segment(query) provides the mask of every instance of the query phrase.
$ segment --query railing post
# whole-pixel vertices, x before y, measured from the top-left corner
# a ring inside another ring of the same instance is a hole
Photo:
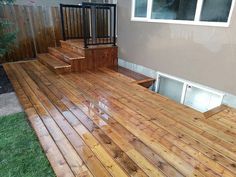
[[[113,36],[114,34],[113,39],[113,46],[116,46],[116,16],[117,18],[116,9],[116,5],[114,5],[114,25],[113,34],[114,32]]]
[[[86,18],[86,14],[85,9],[86,11],[86,7],[83,3],[82,5],[83,17],[83,24],[84,38],[84,48],[88,48],[87,43],[87,29]]]
[[[64,20],[63,8],[63,4],[60,4],[60,13],[61,17],[62,29],[63,40],[65,41],[66,39],[65,31]]]

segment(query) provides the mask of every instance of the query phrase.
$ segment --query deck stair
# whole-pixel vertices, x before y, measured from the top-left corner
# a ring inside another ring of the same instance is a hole
[[[45,65],[50,69],[55,72],[59,74],[64,74],[70,72],[82,72],[88,70],[95,70],[102,67],[109,67],[118,65],[117,47],[112,45],[91,46],[88,48],[84,48],[83,40],[79,39],[75,39],[77,40],[72,40],[60,41],[62,47],[48,47],[48,54],[39,54],[38,57],[39,61]]]
[[[53,48],[49,47],[49,49],[48,49],[50,54],[53,55],[58,58],[62,60],[63,61],[67,62],[67,63],[71,64],[73,60],[77,60],[84,59],[86,58],[84,56],[74,52],[66,49],[64,48],[59,47]]]
[[[66,49],[70,51],[72,51],[79,54],[83,56],[85,56],[85,49],[83,45],[84,45],[82,40],[70,40],[64,41],[62,40],[60,41],[62,48]]]
[[[51,70],[58,74],[64,74],[70,72],[71,72],[71,65],[63,61],[62,61],[54,56],[50,54],[46,53],[42,54],[38,54],[38,58],[41,63],[45,65]]]
[[[147,88],[151,87],[155,82],[155,79],[144,75],[133,71],[123,67],[119,66],[114,66],[116,67],[111,67],[109,68],[128,77],[134,80],[131,81],[136,84],[140,85]]]

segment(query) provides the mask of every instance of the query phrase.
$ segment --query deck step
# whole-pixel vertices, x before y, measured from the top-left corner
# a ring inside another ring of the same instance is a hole
[[[59,59],[69,64],[71,64],[73,60],[79,60],[84,59],[86,58],[82,55],[78,53],[76,53],[70,50],[64,48],[58,47],[54,48],[50,47],[47,49],[49,49],[49,53]]]
[[[38,54],[38,58],[41,63],[45,65],[51,70],[58,74],[63,74],[71,72],[71,65],[58,59],[55,57],[47,53],[43,54]]]
[[[67,49],[83,56],[85,56],[85,50],[83,44],[83,42],[79,40],[69,40],[65,41],[61,40],[60,43],[61,43],[61,47],[65,49]]]
[[[123,67],[119,66],[113,66],[115,67],[111,67],[109,68],[128,77],[134,80],[133,83],[135,83],[147,88],[149,88],[151,86],[155,83],[155,79],[149,77],[139,73],[133,71]]]

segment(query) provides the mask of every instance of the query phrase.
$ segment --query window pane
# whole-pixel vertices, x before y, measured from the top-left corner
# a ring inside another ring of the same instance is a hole
[[[232,0],[204,0],[203,6],[202,9],[201,16],[200,20],[203,21],[220,22],[227,22],[232,2]]]
[[[164,19],[183,20],[194,20],[196,10],[197,0],[153,0],[152,13],[152,18],[155,19]]]
[[[135,0],[135,17],[146,17],[147,13],[147,0]]]
[[[221,98],[219,95],[209,92],[206,91],[195,87],[188,87],[186,93],[184,104],[197,110],[203,112],[205,112],[218,106],[221,104]]]
[[[158,93],[167,97],[171,99],[177,101],[175,102],[180,102],[181,100],[183,85],[183,83],[170,79],[163,77],[161,77],[159,83],[159,89]]]

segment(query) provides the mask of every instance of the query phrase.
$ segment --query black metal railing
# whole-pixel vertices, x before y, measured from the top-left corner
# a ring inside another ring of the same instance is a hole
[[[82,39],[84,38],[83,25],[83,10],[82,5],[70,5],[60,4],[61,21],[62,25],[62,30],[63,40],[72,39]]]
[[[116,45],[116,4],[88,3],[82,3],[82,5],[67,5],[61,4],[60,6],[62,26],[63,40],[72,39],[84,39],[84,47],[88,47],[90,45],[94,45],[111,44]]]

